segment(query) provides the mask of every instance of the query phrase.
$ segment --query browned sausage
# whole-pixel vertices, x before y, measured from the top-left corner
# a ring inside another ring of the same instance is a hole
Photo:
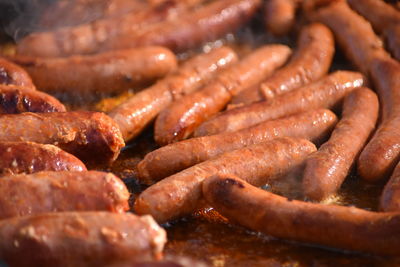
[[[400,164],[397,164],[397,165],[389,180],[385,186],[380,199],[380,208],[384,211],[388,212],[393,211],[397,211],[396,212],[400,211],[400,189],[399,185],[400,173]]]
[[[0,142],[0,175],[6,175],[24,173],[28,174],[43,171],[85,171],[86,169],[85,165],[77,158],[53,145],[46,145],[29,142]]]
[[[147,154],[143,160],[137,166],[137,171],[138,177],[143,183],[151,184],[163,178],[199,163],[207,160],[226,152],[245,147],[251,145],[265,142],[272,139],[284,136],[302,138],[318,142],[324,139],[330,133],[337,121],[335,114],[328,110],[320,109],[302,113],[285,118],[264,122],[250,128],[234,132],[202,137],[194,138],[175,143],[162,147]]]
[[[237,61],[237,56],[233,50],[227,47],[222,47],[213,50],[206,54],[200,54],[188,60],[179,67],[176,71],[158,82],[154,85],[142,91],[130,98],[110,112],[110,116],[116,121],[126,142],[135,137],[164,109],[175,100],[180,98],[196,90],[209,81],[214,77],[216,72],[227,67]]]
[[[231,173],[243,177],[255,185],[261,185],[273,180],[280,178],[301,165],[309,154],[317,150],[315,146],[307,140],[290,138],[278,138],[264,143],[250,146],[240,149],[225,153],[217,157],[201,163],[166,178],[151,186],[140,194],[135,203],[135,211],[140,214],[151,214],[157,222],[161,223],[187,214],[192,212],[201,205],[202,199],[201,188],[202,182],[210,176],[220,173]]]
[[[255,187],[232,175],[227,175],[217,175],[209,178],[203,184],[203,194],[208,203],[229,220],[254,230],[279,238],[337,248],[385,255],[398,256],[400,251],[400,213],[379,213],[368,211],[353,207],[346,207],[334,205],[328,205],[309,203],[285,198]]]
[[[160,47],[146,47],[134,49],[108,52],[94,55],[82,56],[74,56],[66,58],[34,58],[16,57],[11,59],[25,68],[31,76],[37,87],[44,91],[53,93],[58,92],[68,92],[72,95],[90,95],[94,92],[107,93],[111,93],[120,92],[136,86],[144,85],[164,76],[176,68],[177,63],[175,56],[170,50]]]
[[[271,101],[265,101],[242,107],[226,111],[204,123],[195,131],[195,136],[202,136],[215,134],[225,132],[230,132],[249,127],[267,120],[273,119],[312,109],[321,108],[333,108],[351,91],[355,88],[362,86],[365,82],[363,77],[360,73],[347,71],[337,71],[318,81],[283,95],[277,97]]]
[[[50,213],[21,217],[17,217],[0,221],[0,257],[11,266],[107,266],[112,263],[135,259],[139,261],[153,260],[160,258],[166,239],[166,232],[156,224],[150,216],[139,217],[130,213],[120,214],[105,212],[63,212],[61,213]]]
[[[342,118],[336,126],[329,140],[319,148],[317,152],[310,155],[306,162],[306,166],[303,177],[303,190],[306,196],[314,200],[321,200],[336,192],[339,188],[348,174],[351,167],[374,129],[378,117],[379,109],[379,103],[376,94],[366,88],[359,88],[350,93],[344,100]]]
[[[5,115],[0,115],[0,141],[29,141],[44,144],[53,144],[85,161],[85,163],[108,163],[115,160],[124,144],[121,134],[115,122],[105,114],[97,112],[92,112],[78,111],[76,112],[34,113],[28,113]]]
[[[299,0],[269,0],[265,2],[265,13],[264,11],[265,22],[267,30],[271,32],[275,35],[285,35],[289,33],[292,29],[295,23],[296,17],[296,11],[298,4]]]
[[[321,78],[327,73],[330,67],[334,53],[334,40],[331,31],[323,25],[318,23],[314,23],[303,28],[298,39],[298,47],[288,64],[274,73],[263,82],[257,89],[260,93],[241,92],[245,95],[238,95],[233,104],[243,103],[247,104],[265,99],[270,99],[276,96],[308,84]],[[253,90],[256,88],[251,88],[247,90]]]
[[[11,85],[21,86],[34,90],[36,89],[30,77],[26,71],[24,69],[17,65],[5,59],[0,57],[0,84]]]
[[[202,90],[186,96],[172,104],[172,105],[160,113],[155,123],[155,140],[161,145],[167,144],[184,139],[191,135],[197,126],[219,111],[223,109],[232,97],[234,95],[246,88],[260,82],[274,70],[285,62],[290,50],[287,46],[281,45],[270,45],[259,48],[248,55],[238,63],[225,70],[216,77],[213,82],[204,87]]]
[[[13,114],[25,112],[43,113],[46,112],[66,112],[66,107],[55,98],[45,93],[41,92],[25,87],[9,85],[0,85],[0,114]]]

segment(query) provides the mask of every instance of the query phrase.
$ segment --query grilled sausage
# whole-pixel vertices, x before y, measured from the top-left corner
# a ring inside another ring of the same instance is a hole
[[[223,153],[255,144],[262,143],[275,138],[288,136],[307,139],[318,143],[322,140],[330,133],[337,121],[335,114],[328,110],[320,109],[302,113],[285,118],[264,122],[247,129],[240,130],[240,131],[209,136],[194,138],[175,143],[162,147],[147,154],[143,160],[137,166],[137,174],[139,179],[144,183],[151,184],[163,178],[199,163],[210,159]]]
[[[46,145],[29,142],[0,142],[0,175],[9,175],[23,173],[28,174],[43,171],[85,171],[86,169],[85,165],[77,158],[53,145]]]
[[[117,122],[125,141],[127,141],[135,137],[164,109],[175,100],[180,98],[196,90],[213,78],[216,72],[227,67],[237,61],[237,56],[233,50],[227,47],[222,47],[213,50],[206,54],[201,54],[188,60],[179,67],[176,71],[158,82],[154,85],[142,91],[130,98],[110,112],[110,116]]]
[[[192,212],[201,205],[202,200],[201,187],[203,181],[212,175],[220,173],[231,173],[243,177],[253,184],[257,185],[261,185],[285,175],[289,172],[300,166],[308,155],[316,150],[315,146],[308,141],[302,139],[284,138],[278,138],[265,143],[249,146],[244,148],[225,153],[217,157],[201,163],[166,178],[151,186],[140,194],[135,203],[135,211],[140,214],[151,214],[157,222],[161,223],[174,219]]]
[[[36,89],[30,77],[26,71],[24,69],[17,65],[5,59],[0,57],[0,84],[11,85],[21,86],[24,87],[34,90]]]
[[[25,87],[10,85],[0,85],[0,114],[13,114],[25,112],[43,113],[48,112],[66,112],[66,107],[55,98],[45,93],[41,92]]]
[[[79,111],[77,112],[35,113],[28,113],[5,115],[0,116],[0,141],[29,141],[44,144],[53,144],[85,161],[85,163],[108,163],[115,160],[124,144],[121,134],[115,122],[105,114],[97,112],[91,112]]]
[[[225,70],[215,78],[213,82],[208,85],[201,90],[190,95],[183,97],[161,113],[156,120],[155,125],[155,140],[161,145],[167,144],[184,139],[191,135],[197,126],[219,111],[223,109],[232,97],[243,89],[258,83],[271,73],[275,69],[284,63],[290,51],[288,47],[281,45],[272,45],[259,48],[247,56],[238,63]]]
[[[249,228],[275,237],[347,250],[351,250],[386,255],[397,256],[400,251],[400,213],[379,213],[363,210],[359,208],[317,204],[288,199],[255,187],[232,175],[227,175],[217,175],[209,178],[203,184],[203,194],[208,203],[229,220]]]
[[[313,154],[306,160],[306,166],[303,177],[303,190],[306,196],[314,200],[321,200],[336,192],[340,187],[357,157],[361,151],[375,126],[378,117],[379,109],[379,103],[376,94],[365,88],[361,88],[353,91],[345,98],[343,106],[342,118],[336,126],[328,142],[324,144]]]
[[[400,164],[397,164],[397,165],[389,180],[385,186],[380,199],[380,206],[381,210],[388,212],[396,212],[400,211],[400,192],[399,188],[400,170]]]
[[[204,123],[195,131],[195,136],[202,136],[215,134],[225,132],[230,132],[249,127],[267,120],[273,119],[312,109],[321,108],[333,108],[338,105],[345,95],[346,95],[355,88],[362,86],[365,83],[362,75],[356,72],[344,71],[337,71],[318,81],[283,95],[277,97],[271,101],[266,101],[226,111]]]
[[[63,212],[61,213],[49,213],[8,219],[0,222],[0,257],[12,266],[104,266],[112,263],[135,259],[139,261],[153,260],[160,257],[166,240],[166,232],[156,224],[150,216],[139,217],[132,214],[119,214],[107,212]]]
[[[296,17],[296,11],[298,4],[299,0],[269,0],[265,2],[265,9],[264,13],[266,27],[268,31],[272,32],[275,35],[285,35],[289,33],[292,29],[295,23]]]

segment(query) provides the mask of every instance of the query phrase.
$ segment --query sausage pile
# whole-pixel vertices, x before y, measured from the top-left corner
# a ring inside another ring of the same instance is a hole
[[[38,22],[45,31],[31,33],[16,44],[16,53],[0,57],[0,258],[13,266],[94,266],[160,260],[167,239],[165,230],[160,225],[186,216],[209,205],[232,223],[279,238],[345,250],[397,257],[400,252],[400,99],[400,11],[382,0],[218,0],[147,0],[104,0],[94,6],[90,1],[74,0],[72,5],[61,0],[44,13]],[[124,147],[149,127],[154,130],[154,141],[160,146],[143,157],[135,169],[137,182],[149,186],[134,199],[124,182],[112,173],[101,171],[112,165]],[[368,211],[357,208],[319,203],[336,194],[353,169],[367,182],[386,182],[380,201],[380,211]],[[298,36],[293,48],[286,45],[263,43],[246,53],[239,53],[223,39],[259,17],[263,19],[262,29],[274,35]],[[77,98],[121,94],[130,89],[140,90],[105,113],[93,111],[71,110],[56,98],[61,93]],[[292,200],[259,188],[295,176],[301,178],[302,199]],[[355,68],[351,71],[331,66],[337,46]],[[205,43],[222,39],[226,42],[201,53],[198,49]]]

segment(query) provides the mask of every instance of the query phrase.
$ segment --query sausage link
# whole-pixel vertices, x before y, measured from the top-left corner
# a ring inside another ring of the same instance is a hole
[[[123,103],[110,112],[110,116],[117,122],[125,141],[127,141],[137,136],[158,114],[161,111],[170,105],[173,101],[182,97],[196,90],[209,81],[214,77],[216,72],[227,67],[237,61],[237,56],[233,50],[227,47],[222,47],[213,50],[206,54],[200,54],[188,60],[184,63],[173,73],[158,82],[154,85],[140,92]]]
[[[397,256],[400,251],[400,213],[378,213],[364,210],[353,207],[346,207],[334,205],[328,205],[309,203],[285,198],[255,187],[232,175],[217,175],[209,178],[203,184],[203,194],[207,202],[220,213],[231,221],[260,232],[279,238],[343,249],[385,255]]]
[[[351,167],[374,129],[378,117],[379,109],[379,103],[376,94],[365,88],[359,88],[350,93],[344,100],[342,118],[336,126],[329,140],[319,148],[317,152],[311,155],[306,162],[306,166],[303,177],[303,190],[306,196],[314,200],[321,200],[336,192],[340,187],[347,175]]]
[[[21,86],[28,88],[32,90],[35,90],[36,88],[32,81],[32,80],[29,75],[24,69],[17,65],[5,59],[0,57],[0,84]]]
[[[167,144],[184,139],[191,135],[197,126],[219,111],[223,109],[232,97],[243,89],[258,83],[271,73],[275,69],[283,64],[291,50],[287,47],[282,45],[271,45],[262,47],[251,53],[238,63],[225,70],[216,77],[214,81],[199,91],[182,98],[160,113],[155,123],[155,140],[161,145]]]
[[[128,260],[147,261],[159,258],[166,242],[166,235],[165,230],[158,226],[150,216],[139,217],[130,213],[120,214],[105,212],[63,212],[59,213],[48,213],[22,217],[15,217],[0,222],[0,257],[12,266],[106,266]]]
[[[386,212],[396,212],[400,211],[400,192],[399,188],[400,174],[400,164],[398,163],[391,176],[389,180],[385,186],[380,199],[380,209]]]
[[[195,136],[202,136],[235,131],[253,126],[264,121],[290,115],[312,109],[321,108],[333,108],[338,105],[343,98],[351,91],[355,88],[362,86],[365,82],[364,78],[360,73],[347,71],[337,71],[318,81],[293,91],[277,97],[270,101],[265,101],[226,111],[202,124],[195,132]]]
[[[330,133],[337,121],[335,114],[328,110],[320,109],[302,113],[285,118],[264,122],[247,129],[229,133],[223,133],[216,135],[194,138],[171,144],[160,148],[147,154],[143,160],[137,166],[137,173],[139,180],[145,183],[151,184],[168,176],[199,163],[215,157],[223,153],[242,148],[251,145],[262,143],[278,137],[296,137],[319,142],[325,138]]]
[[[279,35],[279,36],[288,34],[292,29],[295,23],[296,17],[296,10],[298,6],[298,0],[267,0],[264,7],[265,8],[264,15],[265,19],[266,29],[271,32],[275,35]]]
[[[225,153],[217,157],[201,163],[166,178],[151,186],[140,194],[135,203],[135,211],[140,214],[151,214],[157,222],[162,223],[189,214],[202,205],[202,197],[201,190],[202,182],[212,175],[220,173],[231,173],[243,177],[253,184],[257,185],[261,185],[283,176],[297,168],[302,164],[308,155],[316,150],[315,146],[308,141],[303,139],[283,138],[278,138],[265,143],[249,146],[244,148]]]

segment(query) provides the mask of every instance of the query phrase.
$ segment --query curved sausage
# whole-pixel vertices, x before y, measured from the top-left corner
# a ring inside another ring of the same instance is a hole
[[[166,239],[166,232],[149,216],[139,217],[131,213],[120,214],[105,212],[63,212],[61,213],[48,213],[30,216],[18,217],[0,221],[0,257],[7,263],[13,266],[103,266],[128,260],[147,261],[160,258]]]
[[[29,75],[24,69],[17,65],[5,59],[0,57],[0,84],[21,86],[28,88],[32,90],[36,89]]]
[[[400,190],[399,186],[400,172],[400,164],[397,164],[397,165],[392,174],[389,180],[386,184],[382,193],[380,200],[380,209],[386,212],[396,212],[400,211]]]
[[[223,69],[237,61],[237,55],[231,48],[225,47],[214,49],[206,54],[200,54],[188,60],[184,63],[174,72],[147,89],[140,92],[118,106],[109,113],[110,117],[114,119],[118,125],[120,129],[125,141],[127,141],[137,136],[158,114],[175,100],[180,98],[196,90],[209,81],[215,76],[215,73]]]
[[[285,62],[290,50],[287,46],[281,45],[270,45],[259,48],[247,56],[238,63],[225,70],[216,77],[213,82],[204,87],[202,90],[186,96],[177,101],[168,108],[161,112],[156,120],[154,134],[156,142],[161,145],[167,144],[184,139],[191,135],[197,126],[219,111],[223,109],[232,97],[243,89],[258,83],[271,73],[275,69],[280,66]]]
[[[66,107],[55,98],[45,93],[25,87],[9,85],[0,85],[0,114],[14,114],[26,112],[42,113],[49,112],[66,112]]]
[[[215,157],[223,153],[242,148],[251,145],[265,142],[278,137],[293,137],[302,138],[318,142],[322,140],[330,133],[337,121],[335,114],[328,110],[320,109],[302,113],[285,118],[264,122],[247,129],[229,133],[223,133],[216,135],[194,138],[175,143],[162,147],[147,154],[144,158],[137,166],[137,175],[139,180],[147,184],[151,184],[168,176],[199,163]]]
[[[355,88],[362,86],[366,82],[360,73],[347,71],[336,71],[321,80],[288,93],[277,97],[270,101],[265,101],[226,111],[199,126],[195,132],[195,136],[200,136],[211,135],[224,132],[230,132],[249,127],[267,120],[274,119],[281,117],[286,116],[307,110],[319,108],[333,108],[351,91]]]
[[[264,14],[266,27],[268,31],[272,32],[275,35],[285,35],[289,33],[292,29],[295,23],[296,17],[296,8],[297,10],[299,0],[267,0],[264,7],[265,9]]]
[[[85,163],[94,164],[109,163],[116,159],[120,151],[124,144],[121,134],[115,122],[105,114],[97,112],[92,112],[78,111],[76,112],[34,113],[28,113],[5,115],[0,116],[0,141],[29,141],[44,144],[53,144],[85,161]]]
[[[11,59],[25,68],[32,78],[35,83],[41,90],[52,93],[59,92],[68,92],[72,95],[90,95],[94,92],[107,93],[114,93],[119,92],[142,85],[148,84],[164,76],[176,68],[177,63],[175,55],[168,49],[160,47],[145,47],[134,49],[108,52],[94,55],[80,56],[74,56],[66,58],[32,58],[16,57]]]
[[[348,250],[358,251],[384,255],[397,256],[400,251],[400,213],[379,213],[368,211],[353,207],[309,203],[285,198],[255,187],[229,173],[228,175],[217,175],[209,178],[203,184],[203,194],[207,202],[220,213],[231,221],[260,232],[279,238]]]
[[[190,213],[201,206],[202,199],[201,188],[202,182],[210,176],[220,173],[232,173],[239,176],[244,177],[253,184],[260,185],[281,177],[299,167],[304,161],[308,155],[316,150],[315,146],[307,140],[290,138],[278,138],[264,143],[250,146],[229,152],[223,154],[217,157],[201,163],[168,177],[149,187],[139,195],[136,200],[134,208],[137,213],[142,214],[151,214],[157,222],[162,223]]]
[[[350,93],[344,100],[343,107],[342,118],[336,126],[329,140],[320,147],[317,152],[311,155],[306,162],[306,166],[303,177],[303,191],[308,198],[319,201],[336,192],[340,187],[350,170],[357,157],[374,129],[378,117],[379,109],[379,104],[377,96],[371,90],[364,88],[359,88]]]
[[[86,166],[76,157],[52,145],[46,145],[29,142],[0,142],[0,175],[9,175],[23,173],[28,174],[43,171],[86,171]]]

